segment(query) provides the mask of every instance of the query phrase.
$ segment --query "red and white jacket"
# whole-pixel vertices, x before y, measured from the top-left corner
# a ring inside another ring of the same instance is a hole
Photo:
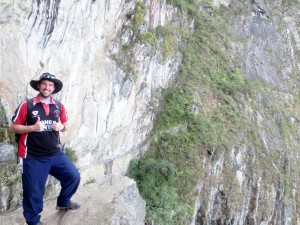
[[[38,96],[33,99],[33,106],[29,110],[29,115],[27,115],[27,110],[28,102],[26,101],[22,102],[18,107],[15,112],[15,114],[12,118],[12,122],[17,124],[26,125],[34,125],[40,116],[40,122],[45,125],[44,131],[40,132],[33,132],[22,134],[19,139],[18,156],[22,158],[38,158],[51,156],[61,151],[61,146],[59,132],[52,129],[53,120],[54,121],[58,122],[58,117],[63,125],[67,120],[67,114],[65,106],[60,102],[60,111],[52,97],[51,98],[51,104],[46,104],[40,101]]]

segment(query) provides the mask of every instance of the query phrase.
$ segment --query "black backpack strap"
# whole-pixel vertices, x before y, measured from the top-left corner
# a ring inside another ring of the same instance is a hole
[[[27,102],[27,115],[29,115],[29,112],[32,107],[33,107],[33,103],[35,98],[31,98],[26,100]],[[55,104],[56,106],[59,111],[60,113],[61,111],[61,104],[59,100],[55,99],[54,98]]]
[[[28,99],[26,100],[27,104],[27,110],[26,121],[26,125],[27,123],[27,119],[30,112],[31,107],[33,107],[33,102],[34,98],[30,98],[32,99]],[[18,144],[20,136],[20,134],[15,134],[15,139],[17,144]]]
[[[26,100],[27,102],[27,114],[29,111],[33,106],[33,102],[35,98],[31,98]],[[56,106],[59,111],[61,112],[61,104],[59,100],[55,99],[54,98],[55,104]]]
[[[29,98],[31,99],[27,99],[27,117],[29,114],[30,109],[33,107],[33,102],[35,98]]]
[[[29,98],[31,99],[26,99],[27,103],[27,109],[26,122],[27,124],[27,119],[30,112],[30,110],[33,106],[33,104],[34,98]],[[19,134],[15,134],[15,140],[17,145],[19,144],[19,140],[21,135]],[[18,150],[16,154],[17,156],[17,164],[19,163]]]
[[[59,100],[55,99],[54,98],[55,104],[56,106],[59,111],[60,113],[61,111],[61,104]]]

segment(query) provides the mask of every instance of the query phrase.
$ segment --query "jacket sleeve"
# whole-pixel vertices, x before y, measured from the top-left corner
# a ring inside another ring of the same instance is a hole
[[[60,119],[62,124],[66,123],[68,121],[67,112],[66,108],[65,108],[64,104],[60,103],[61,105],[61,112]]]
[[[14,117],[13,115],[11,122],[12,121],[14,123],[22,125],[25,125],[26,124],[27,112],[27,101],[23,101],[18,107],[15,111]]]

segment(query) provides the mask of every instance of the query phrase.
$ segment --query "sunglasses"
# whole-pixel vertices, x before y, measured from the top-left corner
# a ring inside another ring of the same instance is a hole
[[[55,75],[53,75],[49,73],[44,73],[40,76],[40,80],[43,79],[51,79],[49,80],[53,79],[56,79]]]

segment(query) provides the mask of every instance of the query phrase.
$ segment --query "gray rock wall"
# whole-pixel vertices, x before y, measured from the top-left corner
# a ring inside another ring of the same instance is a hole
[[[64,82],[64,89],[54,96],[66,105],[68,113],[70,130],[62,135],[62,143],[76,151],[76,165],[79,169],[82,176],[81,186],[92,180],[99,182],[107,175],[116,174],[124,175],[131,159],[140,156],[145,149],[147,141],[161,89],[167,87],[177,71],[180,61],[180,56],[169,57],[161,61],[161,54],[150,45],[133,42],[135,35],[130,28],[132,21],[128,18],[128,14],[132,13],[137,1],[112,0],[106,1],[97,1],[23,0],[12,1],[6,0],[0,0],[0,63],[1,67],[0,80],[0,100],[9,121],[16,107],[26,97],[33,97],[38,93],[29,86],[30,79],[37,79],[42,72],[49,72],[55,75]],[[167,6],[165,0],[144,1],[147,8],[144,18],[143,30],[165,25],[176,17],[176,11],[172,6]],[[1,172],[0,181],[0,194],[1,200],[0,211],[11,210],[21,204],[21,197],[20,181],[11,182],[9,173]],[[1,163],[7,158],[1,165],[9,167],[8,171],[16,171],[14,158],[16,149],[9,143],[5,142],[0,149]],[[48,182],[47,197],[54,196],[59,190],[59,185],[50,177]],[[115,59],[122,54],[135,59],[134,64],[123,67]],[[133,68],[135,72],[134,76],[125,72],[127,66]],[[124,53],[123,47],[130,44],[133,46],[130,52]],[[16,172],[16,176],[20,177],[20,173]],[[110,224],[119,224],[114,221]]]
[[[248,125],[240,128],[237,137],[232,136],[233,146],[225,151],[212,156],[203,157],[203,175],[199,181],[197,189],[198,195],[195,204],[194,219],[191,224],[230,224],[234,225],[253,224],[299,224],[299,196],[298,187],[300,182],[299,177],[299,104],[299,28],[296,24],[300,22],[296,15],[299,11],[299,1],[232,1],[228,4],[221,1],[213,1],[218,5],[227,5],[229,10],[224,13],[224,18],[229,26],[231,42],[229,54],[236,66],[251,80],[260,80],[264,82],[262,87],[257,86],[260,91],[251,97],[244,96],[238,100],[239,104],[236,109]]]
[[[27,83],[32,79],[37,79],[42,72],[48,71],[56,75],[64,84],[63,90],[55,96],[66,105],[71,129],[63,137],[63,143],[75,150],[78,160],[76,165],[80,168],[84,180],[88,175],[98,179],[104,174],[103,163],[110,166],[110,172],[124,174],[126,170],[130,159],[140,154],[141,148],[144,144],[151,129],[154,115],[154,108],[159,95],[160,88],[166,87],[176,72],[181,58],[169,58],[162,62],[159,58],[159,52],[145,57],[151,47],[144,45],[136,44],[130,56],[136,59],[134,67],[136,74],[134,78],[124,72],[112,58],[123,53],[122,47],[132,39],[133,34],[122,29],[124,24],[130,24],[126,15],[133,10],[136,2],[119,0],[107,1],[61,1],[57,0],[43,1],[9,1],[1,0],[0,4],[1,16],[0,20],[1,66],[0,82],[1,88],[1,101],[6,105],[7,115],[9,119],[20,100],[37,94]],[[145,29],[168,23],[174,13],[174,8],[166,6],[165,1],[146,1],[145,5],[149,7],[145,16]]]
[[[90,180],[101,181],[106,175],[117,174],[124,174],[131,159],[140,156],[147,148],[147,140],[152,124],[161,88],[166,88],[177,72],[181,56],[173,56],[161,61],[161,52],[157,51],[151,46],[134,42],[135,35],[132,30],[126,29],[130,24],[129,18],[137,1],[114,0],[108,1],[10,1],[0,0],[0,42],[1,46],[0,57],[1,66],[0,83],[1,102],[5,109],[9,118],[20,100],[26,95],[31,96],[36,94],[27,84],[30,79],[37,78],[41,72],[48,71],[57,75],[64,83],[64,90],[55,96],[67,105],[71,128],[63,137],[63,142],[75,149],[78,159],[77,164],[83,176],[82,186]],[[228,53],[236,66],[252,80],[260,79],[266,82],[264,91],[249,99],[245,96],[238,108],[251,127],[241,130],[235,146],[217,155],[208,156],[203,159],[203,176],[198,182],[194,217],[190,224],[299,224],[298,194],[299,178],[299,146],[298,142],[299,130],[299,50],[299,1],[295,0],[288,1],[212,0],[213,7],[224,7],[224,18],[227,22],[231,33],[230,49]],[[144,1],[146,7],[145,24],[142,29],[152,28],[178,22],[177,11],[163,0]],[[134,73],[129,73],[117,59],[124,59],[126,55],[136,60],[132,61],[127,59]],[[255,139],[250,141],[245,138],[251,130]],[[134,44],[129,53],[122,50],[129,44]],[[5,147],[5,156],[9,156],[9,148]],[[52,193],[56,191],[58,187],[53,187]],[[7,192],[8,188],[2,188],[3,192]]]

